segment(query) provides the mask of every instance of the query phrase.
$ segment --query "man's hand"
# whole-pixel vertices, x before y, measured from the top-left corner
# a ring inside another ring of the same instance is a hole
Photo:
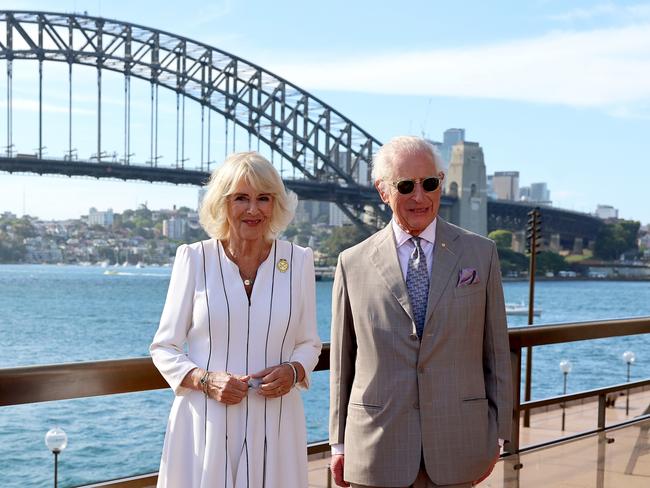
[[[337,455],[331,455],[331,461],[330,468],[336,485],[342,487],[348,487],[351,485],[343,480],[344,466],[344,455],[339,454]]]
[[[478,480],[474,482],[474,485],[477,485],[489,477],[499,459],[500,453],[500,447],[497,447],[496,456],[488,469]]]

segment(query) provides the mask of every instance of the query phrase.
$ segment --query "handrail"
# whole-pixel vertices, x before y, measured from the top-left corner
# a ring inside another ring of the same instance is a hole
[[[169,387],[167,383],[155,367],[150,357],[136,358],[30,366],[0,369],[0,407],[21,404],[60,400],[161,389]],[[320,371],[329,369],[329,344],[325,344],[315,370]]]
[[[154,366],[149,357],[139,358],[43,365],[0,369],[0,406],[77,398],[166,388],[167,384]],[[621,319],[508,328],[510,347],[514,353],[524,347],[554,344],[566,342],[650,333],[650,317]],[[329,344],[324,344],[316,370],[320,371],[329,369]]]
[[[650,317],[633,318],[567,323],[513,327],[508,329],[511,349],[532,346],[536,346],[604,338],[650,333]]]
[[[538,408],[580,400],[622,391],[631,390],[642,387],[650,386],[650,378],[628,383],[623,383],[606,387],[588,390],[570,394],[562,395],[536,400],[524,402],[519,405],[520,411],[530,410]]]

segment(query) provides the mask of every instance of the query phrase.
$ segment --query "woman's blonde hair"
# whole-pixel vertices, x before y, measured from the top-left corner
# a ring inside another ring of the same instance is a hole
[[[264,237],[272,241],[286,228],[293,218],[297,204],[297,197],[294,192],[287,191],[278,172],[271,163],[257,152],[231,153],[220,167],[214,170],[207,185],[207,190],[199,212],[200,222],[203,228],[210,237],[220,240],[229,238],[230,228],[227,216],[228,195],[232,195],[240,182],[244,181],[253,187],[257,192],[270,194],[273,198],[273,210],[268,232]]]

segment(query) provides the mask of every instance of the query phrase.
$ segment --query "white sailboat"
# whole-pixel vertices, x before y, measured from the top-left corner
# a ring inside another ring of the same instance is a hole
[[[527,316],[529,311],[527,305],[522,302],[517,303],[505,303],[506,315],[523,316]],[[533,312],[533,316],[541,316],[542,310],[541,308],[535,308]]]

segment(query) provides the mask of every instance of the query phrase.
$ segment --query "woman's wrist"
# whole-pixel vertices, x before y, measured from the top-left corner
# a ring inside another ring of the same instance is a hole
[[[298,374],[298,383],[302,383],[304,381],[306,374],[305,370],[302,364],[298,361],[294,361],[294,364],[297,370]]]
[[[281,364],[286,365],[290,367],[292,371],[293,377],[293,382],[291,386],[291,387],[295,386],[298,382],[298,372],[296,366],[291,362],[288,361]]]
[[[305,376],[305,372],[304,368],[300,362],[298,361],[291,361],[293,362],[289,362],[295,372],[295,379],[294,386],[300,383],[304,380]]]
[[[208,385],[209,371],[205,370],[200,370],[201,374],[199,378],[199,389],[206,395],[208,395]]]

